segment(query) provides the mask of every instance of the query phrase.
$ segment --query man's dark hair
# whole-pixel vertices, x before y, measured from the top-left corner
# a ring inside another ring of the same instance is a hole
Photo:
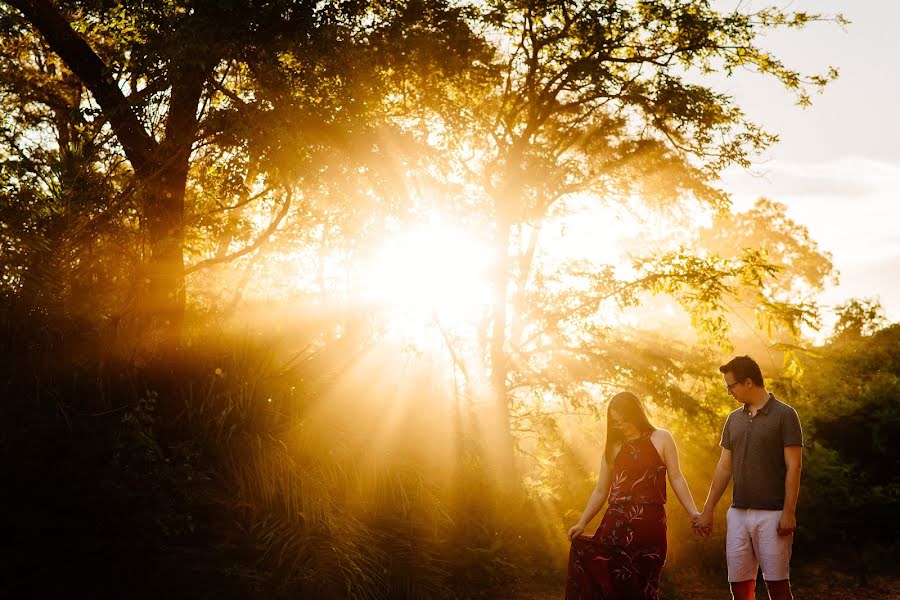
[[[745,382],[748,378],[752,380],[755,386],[760,387],[764,387],[764,382],[759,365],[748,355],[735,357],[727,363],[719,367],[720,372],[723,374],[731,372],[734,377],[736,382]]]

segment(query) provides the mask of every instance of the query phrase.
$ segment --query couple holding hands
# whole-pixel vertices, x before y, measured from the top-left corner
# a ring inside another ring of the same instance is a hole
[[[741,404],[726,420],[720,442],[722,450],[703,509],[699,512],[679,466],[678,451],[673,435],[650,424],[640,400],[630,392],[615,394],[607,408],[607,436],[598,481],[578,523],[567,531],[571,544],[565,600],[611,599],[616,600],[658,600],[660,574],[666,558],[666,475],[680,504],[690,516],[695,534],[706,537],[712,532],[714,508],[733,478],[733,502],[727,513],[726,560],[731,593],[734,600],[754,600],[757,572],[761,568],[770,600],[793,599],[788,577],[800,480],[803,441],[800,422],[796,411],[767,391],[758,364],[748,356],[738,356],[720,368],[728,394]],[[597,531],[592,537],[581,535],[587,525],[605,504],[609,504]]]

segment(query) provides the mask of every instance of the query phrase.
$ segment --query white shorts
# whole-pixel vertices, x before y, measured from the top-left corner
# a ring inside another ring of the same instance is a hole
[[[764,579],[768,581],[776,581],[789,579],[789,566],[792,550],[793,534],[779,537],[777,529],[782,514],[782,510],[768,510],[729,508],[727,515],[726,551],[728,578],[731,583],[756,579],[758,570],[761,566]]]

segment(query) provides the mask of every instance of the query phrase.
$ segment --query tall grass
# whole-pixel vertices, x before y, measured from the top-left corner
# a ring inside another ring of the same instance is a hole
[[[45,595],[80,591],[100,596],[222,598],[325,598],[395,599],[487,597],[491,589],[548,565],[546,548],[530,505],[512,492],[502,497],[471,444],[459,443],[455,465],[435,469],[412,426],[400,425],[390,446],[377,448],[370,412],[349,410],[359,400],[334,389],[359,348],[340,341],[292,340],[293,352],[263,335],[210,333],[195,338],[164,384],[144,371],[122,347],[105,344],[101,333],[43,315],[22,315],[8,309],[3,317],[2,417],[5,423],[0,459],[9,467],[4,512],[11,522],[2,562],[16,575],[2,579],[2,595]]]

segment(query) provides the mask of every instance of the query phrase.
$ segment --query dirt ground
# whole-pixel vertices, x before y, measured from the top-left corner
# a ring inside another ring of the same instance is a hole
[[[870,577],[865,580],[851,574],[837,573],[823,569],[821,574],[812,568],[795,579],[794,586],[794,597],[798,600],[900,600],[900,576],[878,576]],[[725,587],[712,582],[693,583],[680,582],[676,587],[672,584],[661,589],[660,600],[730,600],[730,595]],[[488,595],[493,600],[563,600],[562,583],[537,582],[530,585],[522,585],[513,590],[499,591],[494,595]],[[761,579],[757,587],[757,600],[766,600],[767,596]]]

